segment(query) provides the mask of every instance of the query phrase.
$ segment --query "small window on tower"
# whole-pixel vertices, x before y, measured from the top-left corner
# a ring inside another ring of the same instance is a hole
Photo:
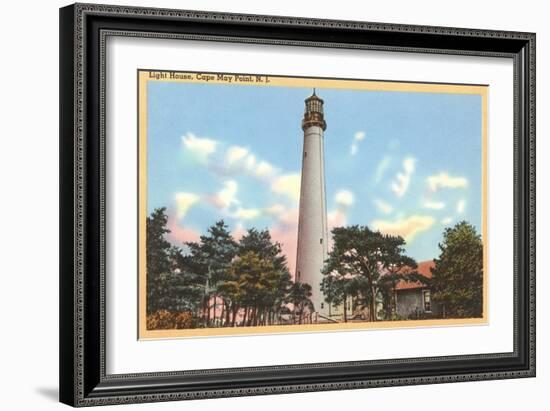
[[[300,275],[301,277],[300,273],[301,275],[300,271],[298,271],[297,275],[297,279],[299,282],[300,279]]]
[[[307,153],[308,152],[304,151],[304,158],[307,157]]]
[[[320,244],[323,244],[323,240],[324,239],[320,238]]]

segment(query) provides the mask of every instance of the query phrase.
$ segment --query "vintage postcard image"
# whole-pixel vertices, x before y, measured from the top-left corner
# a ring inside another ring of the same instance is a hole
[[[257,74],[183,72],[138,70],[139,208],[139,339],[271,333],[334,331],[378,328],[484,324],[488,322],[487,199],[487,86],[475,85],[274,76]]]

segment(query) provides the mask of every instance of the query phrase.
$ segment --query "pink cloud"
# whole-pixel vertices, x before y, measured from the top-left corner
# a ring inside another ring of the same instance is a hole
[[[294,227],[297,229],[299,217],[299,211],[296,207],[295,209],[286,210],[284,211],[280,214],[278,219],[280,224],[285,226]]]
[[[168,216],[167,228],[171,231],[168,235],[168,239],[173,243],[181,246],[184,242],[198,242],[200,239],[200,234],[198,231],[191,228],[185,227],[180,226],[177,219],[171,212]]]
[[[239,241],[246,233],[247,232],[242,225],[238,225],[233,231],[231,234],[233,238],[237,241]]]
[[[298,214],[299,215],[298,209],[292,209],[284,212],[280,215],[279,220],[274,227],[270,229],[270,232],[273,240],[281,244],[282,252],[287,258],[288,267],[292,277],[294,277],[297,253]]]
[[[224,205],[217,195],[213,194],[207,194],[203,196],[203,199],[214,207],[218,209],[223,209]]]
[[[292,277],[294,277],[295,271],[296,262],[297,246],[297,225],[293,231],[287,226],[280,226],[280,225],[271,229],[270,232],[273,240],[281,244],[282,252],[287,258],[288,267]]]
[[[327,216],[327,220],[329,231],[330,232],[334,227],[338,227],[345,226],[347,222],[347,216],[346,212],[340,209],[336,209],[336,210],[329,212]]]
[[[328,213],[327,217],[328,231],[328,237],[329,235],[328,243],[329,253],[332,249],[333,241],[331,232],[333,228],[338,227],[344,227],[347,223],[347,214],[345,210],[340,207]]]

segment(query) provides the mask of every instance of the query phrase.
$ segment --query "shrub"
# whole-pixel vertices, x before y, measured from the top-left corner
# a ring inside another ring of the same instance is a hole
[[[147,321],[146,325],[148,330],[177,329],[187,329],[196,327],[196,320],[191,312],[171,312],[167,310],[159,310],[147,316]]]
[[[193,316],[191,312],[179,312],[173,314],[175,326],[176,329],[185,329],[196,328],[197,324],[196,318]]]

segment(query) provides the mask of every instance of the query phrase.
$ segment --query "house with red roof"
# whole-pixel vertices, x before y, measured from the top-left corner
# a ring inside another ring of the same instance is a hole
[[[431,291],[429,285],[425,282],[416,279],[412,280],[400,280],[396,285],[394,292],[394,298],[396,309],[396,313],[398,317],[410,319],[434,316],[438,315],[438,306],[434,305],[431,299]],[[416,272],[421,275],[429,279],[433,278],[431,269],[436,265],[433,260],[419,262]],[[409,274],[404,273],[405,276]]]

